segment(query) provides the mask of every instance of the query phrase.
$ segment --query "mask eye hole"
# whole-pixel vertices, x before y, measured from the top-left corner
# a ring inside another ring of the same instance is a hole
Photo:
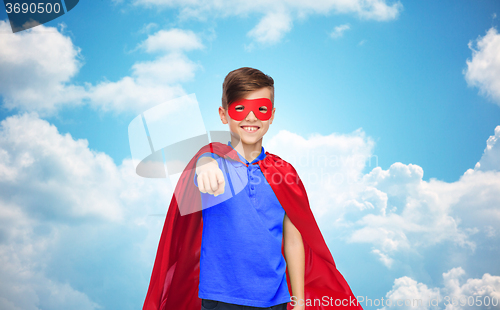
[[[262,113],[266,113],[268,109],[266,108],[268,107],[263,106],[259,108],[259,111]]]
[[[244,106],[242,105],[238,105],[235,107],[235,111],[240,112],[242,112],[244,110]]]

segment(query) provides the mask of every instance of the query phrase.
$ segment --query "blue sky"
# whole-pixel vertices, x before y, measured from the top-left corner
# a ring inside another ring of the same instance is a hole
[[[500,270],[497,265],[500,211],[500,82],[500,35],[498,31],[500,7],[499,1],[383,1],[277,1],[273,2],[207,1],[132,0],[82,1],[69,13],[42,26],[12,35],[5,11],[0,12],[0,172],[0,219],[2,223],[0,256],[8,269],[1,269],[0,274],[22,288],[17,293],[0,285],[0,309],[53,309],[77,307],[67,300],[77,300],[80,309],[136,309],[142,305],[161,227],[161,215],[172,193],[169,181],[144,179],[134,174],[128,138],[128,124],[142,112],[164,101],[187,94],[195,93],[207,130],[225,130],[217,115],[224,75],[241,66],[257,67],[274,78],[276,117],[264,140],[264,147],[292,162],[304,180],[316,216],[339,267],[357,295],[396,298],[414,289],[423,298],[451,293],[454,279],[460,279],[459,294],[477,294],[472,283],[500,293]],[[361,167],[312,167],[293,160],[308,154],[378,159]],[[357,179],[353,184],[316,184],[311,177],[323,170],[332,175],[339,174]],[[23,265],[27,273],[14,272]]]

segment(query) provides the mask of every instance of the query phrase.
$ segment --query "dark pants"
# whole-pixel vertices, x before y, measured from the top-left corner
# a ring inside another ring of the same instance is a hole
[[[202,299],[202,305],[201,310],[287,310],[287,303],[277,305],[270,307],[261,307],[247,306],[228,303],[212,300],[206,299]]]

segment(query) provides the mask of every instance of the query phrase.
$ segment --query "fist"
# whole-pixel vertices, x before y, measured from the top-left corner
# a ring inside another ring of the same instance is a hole
[[[198,160],[196,171],[198,187],[201,193],[207,193],[212,195],[217,196],[224,193],[225,186],[225,182],[223,173],[221,169],[220,169],[216,160],[210,157],[203,157]]]

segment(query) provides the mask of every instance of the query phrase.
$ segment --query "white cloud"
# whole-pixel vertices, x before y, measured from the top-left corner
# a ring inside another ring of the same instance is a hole
[[[470,86],[474,86],[479,88],[481,94],[486,95],[500,105],[500,56],[500,35],[495,28],[491,27],[484,37],[479,37],[476,41],[474,46],[472,42],[469,42],[469,47],[472,51],[472,60],[467,59],[467,68],[464,72],[466,81]]]
[[[493,171],[470,171],[462,176],[458,181],[449,183],[433,179],[426,181],[422,181],[423,171],[418,165],[395,163],[387,170],[376,168],[369,173],[363,176],[362,185],[368,189],[373,187],[387,195],[387,214],[368,214],[348,222],[352,230],[349,240],[353,242],[370,244],[376,249],[390,257],[399,253],[412,253],[427,248],[449,243],[453,244],[466,250],[471,254],[476,250],[477,244],[473,236],[479,232],[481,240],[494,237],[490,229],[500,220],[500,198],[498,194],[500,190],[500,173]],[[366,203],[361,190],[358,194],[358,204]],[[390,267],[386,262],[386,257],[380,256],[381,262]]]
[[[380,197],[377,192],[367,193],[371,200],[355,206],[345,203],[357,197],[358,187],[357,181],[361,176],[367,160],[369,165],[376,165],[377,159],[372,153],[374,143],[372,139],[365,136],[363,130],[359,129],[350,134],[332,134],[327,136],[313,135],[307,139],[294,133],[283,130],[269,140],[266,144],[268,150],[272,153],[278,154],[281,158],[288,161],[295,167],[304,183],[316,215],[329,227],[337,219],[341,218],[347,209],[369,209],[369,212],[384,212],[379,208],[385,208],[382,201],[385,197]]]
[[[132,74],[115,81],[101,81],[95,84],[87,82],[82,86],[71,84],[71,80],[78,72],[82,65],[80,49],[74,45],[69,37],[55,28],[41,25],[14,35],[6,22],[0,20],[0,30],[6,33],[0,37],[0,93],[4,99],[3,105],[9,109],[18,109],[22,111],[35,111],[43,115],[55,114],[62,106],[75,106],[88,103],[96,109],[121,113],[130,111],[138,113],[158,104],[186,94],[181,84],[194,78],[195,73],[201,66],[188,58],[183,52],[203,48],[200,38],[191,31],[178,29],[160,30],[146,39],[138,46],[138,50],[144,50],[150,53],[161,53],[158,57],[150,61],[136,62],[131,68]]]
[[[381,309],[394,308],[407,310],[412,309],[420,310],[430,309],[431,300],[439,298],[439,289],[430,289],[424,284],[416,281],[408,277],[400,277],[402,278],[395,279],[393,289],[386,294],[387,299],[383,305],[391,305],[388,307],[384,307]]]
[[[374,0],[322,0],[316,1],[298,0],[250,1],[237,0],[235,1],[223,0],[199,1],[168,0],[131,0],[132,4],[155,8],[173,8],[179,10],[181,19],[192,18],[205,19],[209,16],[217,17],[234,16],[247,17],[251,13],[263,14],[262,20],[247,34],[259,43],[275,43],[281,40],[287,32],[291,30],[293,20],[298,18],[302,19],[313,14],[324,15],[333,14],[353,14],[362,19],[384,21],[396,19],[403,8],[402,4],[398,1]]]
[[[138,32],[139,33],[149,33],[151,30],[159,27],[159,25],[155,23],[151,22],[149,23],[144,25]]]
[[[89,96],[91,99],[91,104],[97,109],[101,109],[104,111],[118,112],[131,111],[135,113],[139,113],[151,107],[169,99],[185,95],[184,89],[180,86],[170,86],[146,85],[138,83],[133,77],[127,76],[116,82],[105,81],[93,86],[89,84]]]
[[[296,168],[305,186],[318,223],[326,235],[341,237],[347,242],[370,245],[373,254],[388,268],[392,268],[400,259],[408,261],[408,255],[417,257],[419,252],[444,245],[451,245],[471,255],[478,249],[478,241],[483,247],[499,237],[491,227],[496,227],[500,219],[500,172],[495,170],[499,126],[495,131],[495,136],[490,137],[487,148],[480,162],[485,171],[469,169],[459,180],[450,183],[432,179],[423,181],[424,170],[419,166],[414,164],[393,163],[386,171],[378,167],[377,156],[373,152],[374,142],[360,129],[348,135],[311,136],[307,139],[289,132],[281,131],[267,143],[267,149],[288,161]],[[367,173],[362,173],[365,168],[373,169]]]
[[[384,253],[377,249],[373,249],[372,252],[373,253],[377,255],[379,259],[387,268],[391,268],[394,262],[394,260]]]
[[[161,30],[152,35],[148,36],[148,37],[140,46],[150,53],[155,52],[159,52],[186,51],[203,48],[200,38],[193,32],[189,30],[185,30],[173,28],[169,30]]]
[[[169,30],[159,30],[137,46],[150,53],[163,53],[152,61],[136,62],[132,67],[132,74],[117,81],[103,81],[95,85],[87,84],[88,96],[91,105],[98,109],[109,111],[123,112],[130,111],[138,113],[158,104],[186,94],[180,83],[192,80],[196,71],[202,66],[190,60],[183,52],[203,48],[201,41],[198,36],[190,30],[173,29]]]
[[[188,81],[194,79],[194,72],[198,69],[199,65],[188,59],[184,54],[172,53],[165,56],[160,57],[154,60],[154,61],[140,62],[135,63],[132,68],[134,76],[138,84],[149,85],[158,85],[171,84]]]
[[[248,34],[249,36],[254,38],[254,40],[260,43],[275,43],[281,40],[284,35],[291,30],[292,23],[289,14],[282,12],[270,12],[263,17],[260,21]]]
[[[465,275],[465,272],[460,266],[443,273],[443,287],[439,288],[432,288],[409,277],[402,277],[395,280],[392,288],[385,296],[392,301],[392,306],[384,307],[382,309],[394,308],[401,309],[439,309],[454,310],[475,308],[476,309],[499,309],[498,302],[500,299],[500,276],[495,276],[485,273],[480,279],[470,278],[465,281],[462,280]],[[485,302],[488,303],[485,307]]]
[[[344,32],[350,29],[350,25],[348,24],[344,24],[342,25],[336,26],[332,32],[330,34],[331,37],[334,38],[338,38],[343,36]]]
[[[278,0],[271,3],[264,1],[254,1],[250,2],[241,0],[231,1],[206,1],[160,0],[132,0],[133,4],[151,7],[162,7],[179,8],[183,14],[199,15],[203,13],[212,12],[222,15],[242,15],[253,12],[263,13],[270,10],[278,10],[280,9],[303,14],[327,14],[331,12],[338,13],[347,13],[356,14],[362,18],[378,20],[390,20],[396,18],[402,9],[402,4],[398,1],[374,0],[354,0],[350,1],[340,0],[321,0],[312,2],[304,0]]]
[[[43,258],[37,257],[37,255],[44,254],[46,255],[48,251],[47,243],[51,241],[46,238],[37,237],[34,233],[32,228],[24,225],[17,228],[28,235],[23,236],[24,241],[29,241],[28,243],[20,244],[0,244],[0,276],[2,280],[0,284],[0,309],[25,310],[36,310],[41,308],[56,309],[70,309],[81,310],[100,309],[99,304],[91,301],[87,295],[77,290],[67,283],[63,283],[51,280],[42,273],[38,271],[43,263]]]
[[[132,76],[127,76],[116,82],[104,81],[94,86],[89,84],[88,90],[90,101],[95,108],[107,111],[132,111],[139,113],[151,107],[170,99],[182,96],[186,94],[180,83],[194,79],[195,73],[201,66],[193,62],[183,54],[179,53],[171,53],[164,56],[159,57],[152,61],[142,62],[135,63],[132,68]]]
[[[34,215],[38,214],[42,216],[50,214],[66,219],[71,219],[85,217],[96,217],[108,220],[120,220],[123,216],[118,201],[114,200],[114,195],[107,195],[115,190],[113,185],[108,189],[104,183],[98,186],[103,178],[117,174],[116,168],[110,157],[99,154],[93,154],[88,148],[88,142],[84,140],[74,141],[70,135],[59,135],[56,128],[39,119],[34,115],[24,114],[23,116],[8,118],[1,122],[1,133],[0,148],[3,154],[0,167],[9,167],[8,174],[9,178],[0,180],[3,188],[9,190],[9,198],[3,196],[4,201],[18,205],[23,205]],[[48,186],[47,179],[57,180],[57,186]],[[22,194],[29,192],[30,196]],[[39,204],[40,200],[46,203]]]
[[[0,93],[4,98],[4,106],[9,109],[16,108],[23,110],[32,110],[52,112],[64,105],[79,105],[85,94],[83,87],[68,83],[78,72],[83,63],[79,48],[74,45],[70,37],[52,27],[46,27],[42,25],[13,34],[7,21],[0,20],[0,47]]]
[[[131,160],[125,160],[119,167],[105,154],[89,150],[87,140],[74,140],[69,134],[61,135],[55,127],[32,113],[10,117],[0,122],[0,175],[8,177],[0,177],[0,295],[0,309],[58,309],[139,308],[146,289],[163,220],[159,217],[147,216],[153,213],[164,214],[172,192],[167,180],[142,179],[136,175]]]
[[[487,145],[481,158],[479,162],[475,166],[474,170],[479,170],[484,171],[493,170],[500,171],[500,126],[495,127],[495,134],[489,137],[487,141]]]

